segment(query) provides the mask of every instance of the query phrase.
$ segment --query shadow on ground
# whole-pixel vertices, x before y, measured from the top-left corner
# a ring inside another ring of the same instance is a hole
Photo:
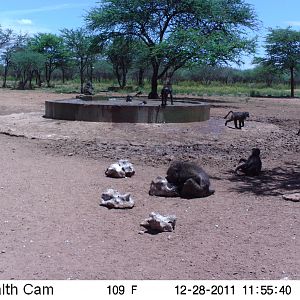
[[[287,163],[284,168],[278,167],[268,170],[263,171],[261,175],[256,177],[252,177],[239,175],[235,175],[231,174],[230,181],[236,183],[234,188],[231,188],[231,190],[239,193],[252,193],[257,195],[270,196],[276,196],[281,195],[287,193],[294,193],[300,191],[300,166],[288,163]]]

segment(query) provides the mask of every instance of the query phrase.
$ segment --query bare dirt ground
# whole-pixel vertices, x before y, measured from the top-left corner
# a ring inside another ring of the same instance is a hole
[[[211,119],[207,122],[183,124],[119,124],[78,122],[44,119],[44,100],[69,98],[73,95],[62,95],[35,91],[31,92],[0,90],[0,208],[1,212],[0,227],[0,279],[283,279],[300,279],[300,203],[283,200],[282,194],[300,192],[300,137],[295,134],[299,130],[300,100],[285,99],[212,97]],[[208,198],[188,200],[173,198],[152,197],[148,195],[151,180],[160,175],[164,176],[170,161],[180,159],[198,162],[209,174],[216,193]],[[152,211],[177,215],[177,224],[174,232],[154,235],[138,233],[142,229],[139,225]],[[131,192],[136,204],[132,210],[110,210],[99,206],[100,194],[109,187],[124,192]],[[260,147],[262,154],[263,174],[256,178],[236,176],[232,172],[241,157],[248,157],[253,147]],[[128,158],[135,165],[136,175],[127,179],[113,179],[105,177],[104,172],[109,165],[121,158]],[[223,118],[229,110],[250,111],[250,118],[241,131],[225,126]]]

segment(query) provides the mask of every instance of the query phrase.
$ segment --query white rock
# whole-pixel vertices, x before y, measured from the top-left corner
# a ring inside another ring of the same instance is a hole
[[[174,215],[168,215],[164,216],[159,214],[159,213],[152,212],[149,216],[149,218],[145,219],[140,225],[147,229],[147,230],[155,232],[172,232],[175,228],[176,220],[176,216]]]
[[[283,198],[284,199],[290,201],[296,202],[300,202],[300,193],[295,193],[293,194],[287,194],[282,196]]]
[[[126,176],[124,171],[121,166],[117,163],[113,163],[115,164],[110,165],[105,172],[105,173],[108,177],[117,178],[125,178]]]
[[[124,172],[126,177],[130,177],[134,175],[135,173],[135,171],[132,164],[127,160],[119,160],[118,162],[119,166],[121,166]]]
[[[116,163],[114,163],[108,167],[105,173],[108,177],[117,178],[121,178],[130,177],[134,175],[135,173],[135,171],[132,164],[127,160],[120,160]]]
[[[152,181],[150,186],[149,195],[154,196],[174,197],[180,196],[179,195],[178,190],[176,186],[168,182],[166,178],[159,176],[157,178]]]
[[[117,191],[112,189],[107,189],[101,196],[101,201],[100,206],[105,206],[109,208],[132,208],[134,205],[134,201],[129,193],[122,195]]]

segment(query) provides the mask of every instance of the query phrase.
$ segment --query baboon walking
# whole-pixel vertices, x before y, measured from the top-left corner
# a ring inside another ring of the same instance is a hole
[[[234,121],[235,127],[235,128],[240,129],[243,127],[244,127],[244,122],[247,117],[249,117],[249,112],[237,112],[229,111],[229,113],[223,118],[225,119],[227,118],[230,113],[231,113],[230,119],[226,120],[225,125],[226,126],[228,122]],[[238,120],[239,122],[239,127],[238,124]]]

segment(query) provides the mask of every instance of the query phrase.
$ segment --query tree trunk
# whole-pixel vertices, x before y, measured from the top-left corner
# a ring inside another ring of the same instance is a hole
[[[117,64],[115,67],[115,74],[119,85],[122,89],[121,77],[121,74],[119,72],[119,67]]]
[[[8,65],[5,65],[4,72],[3,84],[2,87],[5,88],[7,87],[6,83],[7,81],[8,67]]]
[[[144,68],[139,68],[138,77],[138,82],[137,82],[139,87],[143,87],[144,83]]]
[[[84,90],[83,92],[84,80],[84,63],[82,58],[80,61],[80,80],[81,84],[80,88],[81,90],[81,94],[83,94]]]
[[[36,71],[36,83],[38,87],[41,87],[42,86],[41,73],[38,71]]]
[[[290,82],[291,86],[291,98],[294,98],[294,91],[295,87],[294,76],[294,68],[292,67],[290,68],[291,80],[291,84]]]
[[[127,81],[127,71],[124,67],[122,70],[122,89],[126,87]]]
[[[153,72],[151,80],[151,91],[148,96],[148,99],[159,99],[158,93],[157,91],[158,81],[158,77],[159,65],[157,64],[153,64]]]
[[[62,82],[64,85],[65,81],[65,70],[62,66],[61,70],[62,72]]]

